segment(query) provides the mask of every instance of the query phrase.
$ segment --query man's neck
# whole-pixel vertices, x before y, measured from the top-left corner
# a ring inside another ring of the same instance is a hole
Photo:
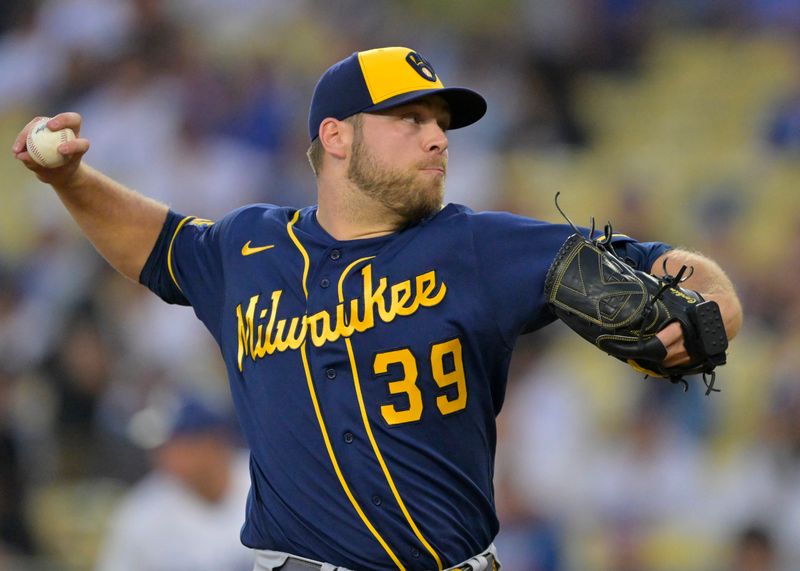
[[[403,223],[402,219],[382,204],[349,185],[343,185],[336,188],[326,186],[320,181],[318,200],[317,220],[323,229],[337,240],[348,240],[372,238],[389,234],[401,230]]]

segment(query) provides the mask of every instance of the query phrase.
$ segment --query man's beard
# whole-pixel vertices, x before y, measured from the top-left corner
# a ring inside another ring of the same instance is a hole
[[[384,205],[387,209],[401,217],[405,224],[412,224],[430,216],[441,209],[444,192],[444,177],[430,178],[421,175],[419,167],[446,167],[446,159],[418,165],[410,170],[395,170],[379,164],[364,143],[360,130],[356,128],[354,136],[351,159],[347,174],[350,181],[366,195]]]

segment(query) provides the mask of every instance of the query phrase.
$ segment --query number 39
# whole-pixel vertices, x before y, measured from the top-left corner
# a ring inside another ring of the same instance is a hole
[[[376,354],[373,364],[374,375],[386,375],[390,365],[400,364],[403,372],[402,378],[388,382],[388,388],[391,395],[405,394],[408,401],[408,409],[399,409],[393,404],[381,405],[381,413],[386,422],[391,425],[412,422],[420,420],[423,409],[422,393],[417,385],[418,375],[417,360],[409,349],[405,348]],[[436,397],[436,406],[443,416],[465,409],[467,401],[467,393],[462,354],[462,347],[459,338],[436,344],[431,347],[430,360],[433,377],[438,387],[443,389],[455,385],[454,395],[442,394]],[[445,372],[445,359],[452,355],[452,370]]]

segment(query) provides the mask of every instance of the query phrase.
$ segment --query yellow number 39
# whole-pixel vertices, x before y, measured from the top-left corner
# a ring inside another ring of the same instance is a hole
[[[381,406],[381,413],[386,422],[391,425],[417,421],[421,418],[423,407],[422,393],[417,385],[418,375],[417,361],[409,349],[405,348],[377,354],[374,359],[373,368],[375,375],[382,375],[387,373],[390,365],[399,364],[402,368],[402,378],[388,382],[389,391],[392,395],[405,394],[408,401],[408,408],[398,409],[393,403]],[[430,359],[433,377],[438,387],[444,389],[455,385],[455,390],[450,389],[449,394],[442,394],[436,397],[437,408],[443,416],[465,409],[467,402],[467,392],[462,353],[462,348],[459,338],[432,345]],[[451,357],[452,363],[446,372],[446,361]]]

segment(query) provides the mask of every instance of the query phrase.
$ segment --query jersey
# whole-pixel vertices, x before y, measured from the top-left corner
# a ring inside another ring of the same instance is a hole
[[[169,303],[190,304],[221,347],[236,410],[251,453],[251,489],[241,539],[249,547],[282,551],[354,569],[444,569],[487,549],[498,530],[492,484],[496,436],[495,419],[503,404],[509,360],[517,337],[554,321],[543,294],[545,274],[562,242],[574,231],[569,227],[505,213],[478,213],[451,203],[429,218],[394,234],[348,242],[334,239],[316,221],[316,207],[296,209],[264,205],[247,205],[215,223],[170,212],[140,280]],[[634,267],[647,270],[669,246],[615,236],[614,246]]]

